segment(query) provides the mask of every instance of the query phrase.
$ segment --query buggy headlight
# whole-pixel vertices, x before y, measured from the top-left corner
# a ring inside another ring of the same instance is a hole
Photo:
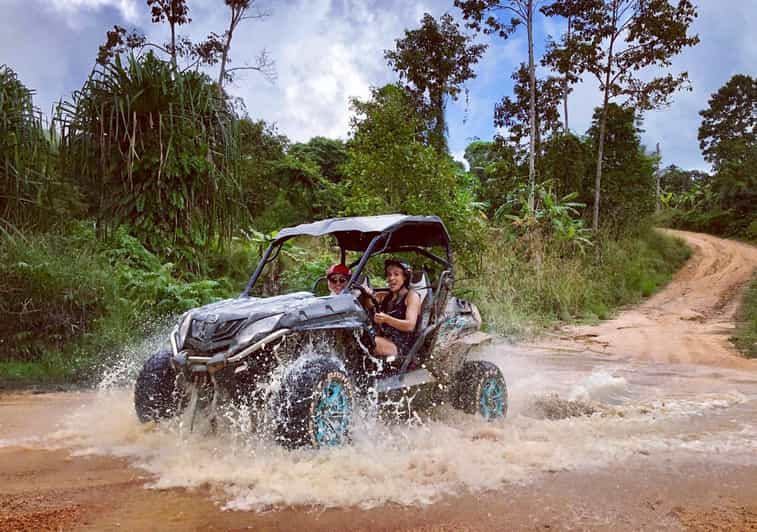
[[[279,313],[260,320],[256,321],[240,331],[236,341],[237,346],[245,346],[257,340],[261,337],[273,331],[277,324],[283,313]]]

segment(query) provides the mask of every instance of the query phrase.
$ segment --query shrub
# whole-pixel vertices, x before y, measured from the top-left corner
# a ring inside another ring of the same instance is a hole
[[[177,72],[170,64],[149,53],[139,58],[130,57],[124,65],[119,57],[104,66],[98,66],[74,99],[61,107],[62,134],[61,151],[64,174],[79,178],[92,216],[96,218],[101,236],[123,224],[131,226],[133,232],[152,251],[195,271],[203,270],[197,251],[214,244],[216,237],[226,242],[248,214],[243,202],[243,191],[236,174],[239,159],[238,124],[231,109],[212,81],[204,74],[194,71]]]
[[[151,323],[176,315],[190,308],[238,293],[239,288],[225,279],[215,280],[177,279],[172,263],[164,263],[146,248],[122,226],[107,241],[96,241],[92,224],[83,223],[72,227],[70,232],[33,235],[23,240],[4,239],[0,253],[0,286],[5,296],[0,303],[0,337],[3,343],[3,358],[25,361],[37,359],[45,353],[61,351],[83,355],[103,354],[115,350],[149,328]]]
[[[3,357],[25,360],[33,359],[47,349],[60,349],[74,338],[93,329],[94,321],[105,313],[110,302],[118,299],[118,280],[112,268],[91,243],[84,244],[69,236],[51,233],[42,235],[30,235],[23,239],[4,239],[0,253],[0,284],[3,296],[0,302],[0,337],[3,344],[1,352]]]

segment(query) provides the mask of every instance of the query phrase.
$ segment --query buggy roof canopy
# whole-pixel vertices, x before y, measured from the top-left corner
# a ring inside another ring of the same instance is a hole
[[[274,242],[282,242],[296,236],[319,236],[333,234],[343,249],[353,251],[365,251],[372,240],[381,233],[391,233],[388,250],[393,250],[407,246],[417,246],[426,247],[439,246],[447,248],[449,243],[449,235],[441,219],[436,216],[413,216],[398,214],[339,218],[333,218],[283,229],[279,232]]]

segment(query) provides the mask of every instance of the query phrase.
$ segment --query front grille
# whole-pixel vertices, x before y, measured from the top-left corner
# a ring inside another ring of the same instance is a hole
[[[244,317],[243,319],[230,320],[218,325],[212,335],[211,341],[215,342],[229,340],[233,338],[238,332],[246,320]]]
[[[227,341],[233,338],[246,320],[244,318],[240,319],[230,320],[219,324],[213,323],[199,319],[193,319],[191,327],[191,338],[199,342],[206,343],[211,343]]]

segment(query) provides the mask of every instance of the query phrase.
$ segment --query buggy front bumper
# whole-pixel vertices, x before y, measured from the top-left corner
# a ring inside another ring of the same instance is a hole
[[[192,374],[199,373],[208,373],[212,374],[220,370],[231,366],[243,371],[246,367],[245,363],[247,358],[257,352],[264,349],[273,342],[280,340],[290,333],[290,329],[280,329],[265,336],[259,340],[233,354],[223,352],[210,356],[198,355],[185,350],[179,350],[173,335],[171,335],[171,342],[173,354],[171,361],[175,370],[187,371]],[[276,356],[276,349],[272,351]]]

